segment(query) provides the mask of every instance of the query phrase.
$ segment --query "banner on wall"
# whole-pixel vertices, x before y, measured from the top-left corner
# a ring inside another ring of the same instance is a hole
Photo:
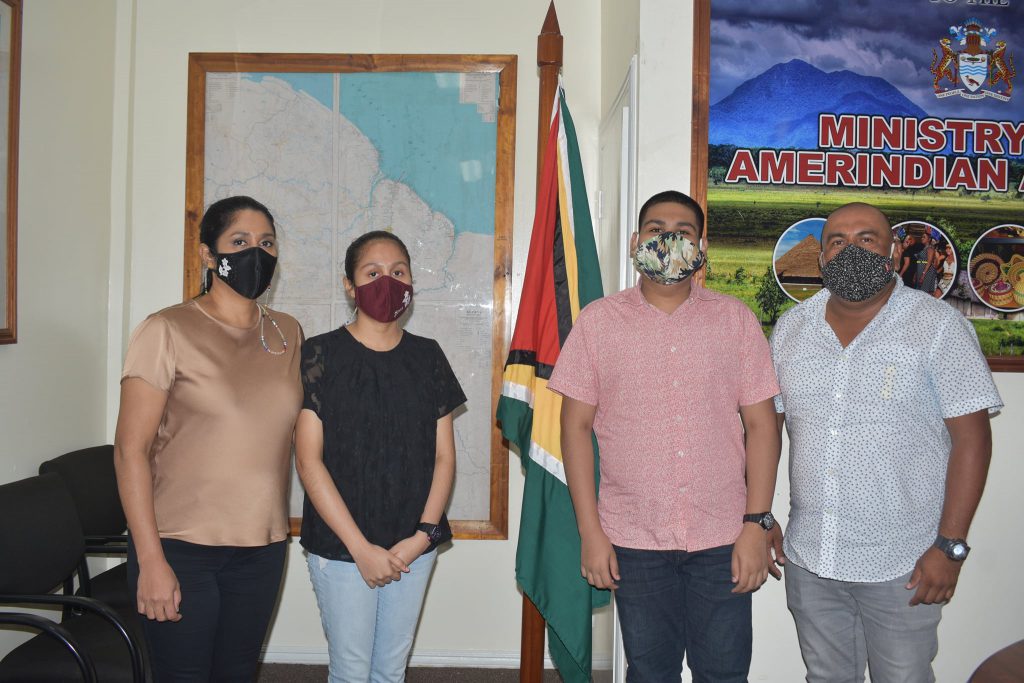
[[[1024,0],[882,0],[761,3],[744,0],[711,0],[708,141],[708,221],[710,234],[708,286],[746,300],[769,330],[783,311],[821,290],[819,260],[821,228],[828,213],[847,202],[863,200],[889,215],[896,240],[894,259],[904,284],[943,299],[972,320],[986,356],[1007,356],[1024,361],[1024,81],[1017,78],[1018,62],[1024,61]]]

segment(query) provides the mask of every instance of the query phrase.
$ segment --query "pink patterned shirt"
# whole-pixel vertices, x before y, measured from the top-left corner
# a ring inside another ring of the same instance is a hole
[[[670,315],[648,304],[637,286],[593,302],[582,311],[562,349],[548,385],[553,391],[597,407],[594,427],[600,451],[599,515],[602,527],[613,544],[628,548],[696,551],[733,543],[740,533],[746,501],[744,438],[738,408],[772,398],[779,390],[767,342],[755,317],[743,302],[693,284],[690,297]]]

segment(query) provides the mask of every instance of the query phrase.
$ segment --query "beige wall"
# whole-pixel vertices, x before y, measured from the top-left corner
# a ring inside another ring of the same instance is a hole
[[[533,211],[537,98],[533,55],[547,0],[512,2],[453,0],[271,1],[49,0],[26,3],[22,103],[20,217],[20,344],[0,348],[0,385],[7,389],[0,398],[0,483],[31,475],[43,459],[69,448],[110,439],[117,408],[117,378],[126,332],[150,312],[178,300],[181,292],[186,72],[188,51],[485,52],[519,54],[514,261],[515,293],[521,283]],[[559,0],[559,13],[566,46],[565,82],[578,129],[586,174],[593,190],[598,121],[622,80],[634,35],[639,36],[641,111],[640,199],[662,188],[689,186],[690,0],[644,0],[616,5],[610,0]],[[1016,588],[1014,569],[1024,562],[1014,525],[1024,467],[1017,455],[1024,433],[1024,375],[999,375],[996,380],[1009,408],[993,421],[996,453],[988,488],[970,538],[974,547],[956,599],[946,610],[936,666],[940,682],[961,681],[990,652],[1023,636],[1024,592]],[[461,542],[440,558],[414,653],[418,662],[515,666],[518,657],[520,600],[512,571],[523,481],[516,456],[510,464],[510,542]],[[325,646],[300,550],[293,546],[280,611],[268,646],[270,659],[324,662]],[[751,680],[787,683],[802,679],[802,668],[781,585],[773,582],[754,596],[755,651]],[[595,657],[606,666],[611,652],[608,611],[596,617]],[[775,508],[784,514],[789,491],[782,474]],[[12,642],[0,631],[0,654]]]
[[[600,111],[602,116],[606,114],[619,91],[628,71],[631,57],[639,52],[640,32],[640,0],[601,0],[601,72],[601,104]]]
[[[690,128],[692,84],[692,0],[642,0],[640,6],[639,29],[640,41],[639,54],[638,159],[637,198],[638,206],[655,193],[669,189],[687,189],[690,185]]]
[[[104,427],[106,382],[105,367],[110,196],[110,166],[114,1],[49,0],[24,4],[19,149],[18,344],[0,347],[0,484],[34,475],[41,461],[81,446],[102,443],[106,436]],[[0,655],[17,639],[9,631],[0,630]]]

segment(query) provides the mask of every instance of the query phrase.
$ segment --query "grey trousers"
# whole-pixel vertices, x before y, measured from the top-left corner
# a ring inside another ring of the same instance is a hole
[[[905,588],[909,574],[890,581],[875,583],[846,582],[822,578],[790,562],[785,566],[785,581],[788,606],[794,617],[801,651],[807,670],[807,683],[860,683],[864,681],[865,668],[869,665],[872,683],[935,683],[931,663],[938,651],[937,627],[941,617],[941,605],[908,605],[914,592]]]

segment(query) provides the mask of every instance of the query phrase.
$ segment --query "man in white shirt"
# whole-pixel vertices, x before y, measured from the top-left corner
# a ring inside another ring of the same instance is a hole
[[[1003,407],[972,325],[950,305],[904,285],[893,271],[893,236],[886,215],[870,205],[853,202],[834,211],[823,226],[821,260],[824,290],[782,316],[770,341],[782,393],[775,399],[780,422],[784,419],[790,439],[791,513],[783,551],[781,529],[774,539],[779,562],[786,564],[787,601],[795,620],[809,682],[862,681],[867,664],[875,683],[935,681],[931,663],[937,652],[937,629],[942,605],[952,597],[969,548],[964,540],[982,493],[992,450],[989,414]]]

